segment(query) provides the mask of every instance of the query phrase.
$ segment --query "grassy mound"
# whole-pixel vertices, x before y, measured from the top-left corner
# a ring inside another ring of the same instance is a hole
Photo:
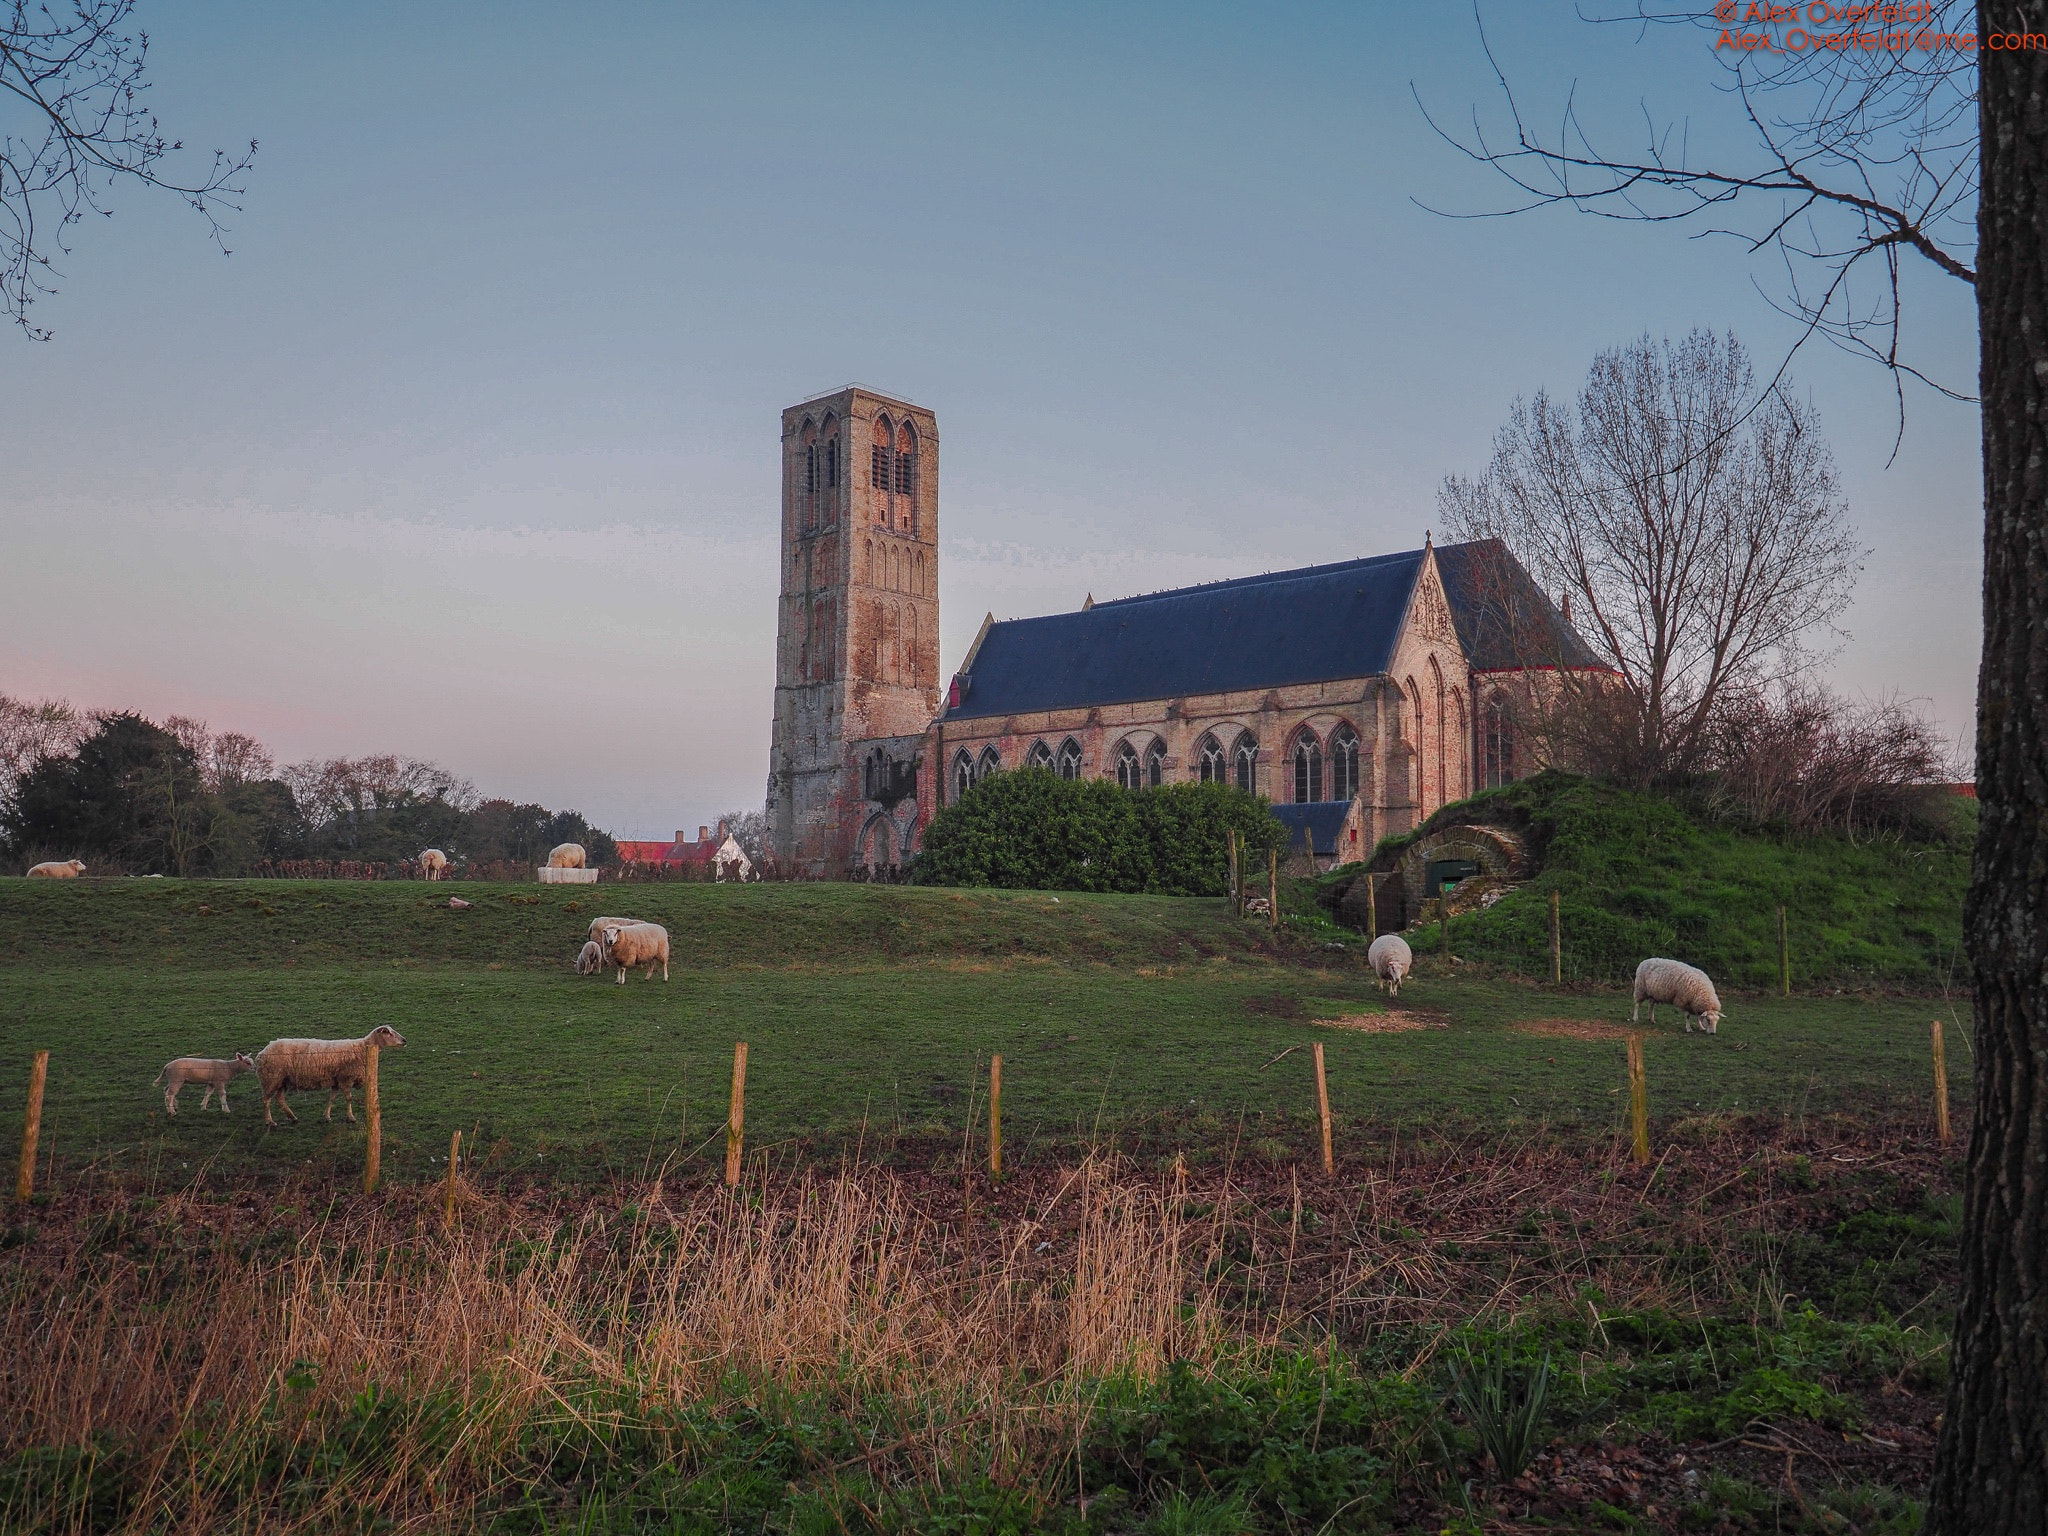
[[[1526,838],[1540,874],[1484,911],[1453,917],[1453,946],[1461,957],[1495,962],[1529,975],[1549,975],[1549,895],[1559,895],[1566,979],[1623,981],[1645,955],[1668,955],[1702,966],[1723,985],[1766,989],[1778,981],[1776,907],[1786,907],[1793,987],[1940,986],[1960,975],[1962,905],[1975,826],[1975,803],[1958,799],[1949,835],[1928,842],[1778,834],[1721,824],[1672,798],[1632,792],[1557,773],[1547,773],[1443,809],[1412,836],[1382,844],[1375,863],[1439,826],[1472,821],[1515,828]]]

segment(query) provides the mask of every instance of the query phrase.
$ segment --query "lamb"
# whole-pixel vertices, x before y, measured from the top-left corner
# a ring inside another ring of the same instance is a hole
[[[618,966],[618,983],[624,985],[627,970],[644,963],[647,967],[646,979],[651,980],[656,963],[660,965],[665,983],[668,979],[669,937],[666,929],[655,923],[641,922],[609,926],[603,931],[602,950],[605,962]]]
[[[1367,951],[1368,962],[1374,970],[1379,983],[1390,991],[1390,995],[1398,997],[1401,982],[1413,968],[1413,954],[1407,942],[1397,934],[1385,934],[1376,938]]]
[[[604,963],[602,946],[597,940],[590,940],[583,945],[575,962],[575,968],[578,974],[584,976],[596,975],[602,970]]]
[[[197,1083],[204,1087],[201,1106],[202,1113],[216,1092],[219,1096],[221,1113],[229,1114],[228,1085],[232,1077],[257,1070],[257,1063],[245,1053],[238,1052],[232,1059],[183,1057],[172,1060],[160,1071],[154,1082],[164,1086],[166,1111],[169,1115],[176,1116],[178,1095],[186,1083]]]
[[[275,1125],[270,1106],[273,1099],[295,1123],[297,1117],[284,1097],[289,1090],[329,1090],[326,1118],[331,1121],[333,1096],[346,1092],[349,1119],[353,1122],[353,1090],[367,1078],[367,1048],[389,1049],[403,1047],[406,1042],[394,1028],[381,1025],[362,1038],[339,1040],[303,1039],[275,1039],[256,1054],[255,1063],[265,1095],[265,1125]]]
[[[83,862],[75,858],[65,861],[53,861],[40,863],[26,870],[26,878],[74,879],[82,875],[87,867]]]
[[[1696,1020],[1706,1034],[1716,1034],[1722,1008],[1712,981],[1703,971],[1684,963],[1664,958],[1649,958],[1639,964],[1635,976],[1631,1023],[1636,1022],[1637,1011],[1645,1000],[1650,1004],[1650,1024],[1655,1025],[1655,1005],[1660,1002],[1678,1007],[1686,1016],[1686,1032],[1692,1032]]]
[[[419,855],[418,863],[424,879],[436,882],[442,878],[449,864],[448,856],[439,848],[428,848]]]
[[[547,862],[550,868],[580,869],[585,867],[586,852],[582,845],[574,843],[564,843],[551,850]]]

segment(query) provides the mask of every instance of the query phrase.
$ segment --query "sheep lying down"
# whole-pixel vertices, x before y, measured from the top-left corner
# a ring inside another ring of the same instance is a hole
[[[1692,1032],[1696,1020],[1705,1033],[1715,1035],[1722,1010],[1714,985],[1704,972],[1685,963],[1663,958],[1648,958],[1639,963],[1635,976],[1631,1023],[1636,1022],[1638,1009],[1647,1001],[1650,1006],[1650,1024],[1655,1024],[1655,1007],[1659,1002],[1679,1008],[1686,1016],[1686,1032]]]
[[[283,1039],[273,1041],[256,1054],[255,1063],[264,1093],[266,1125],[274,1125],[271,1108],[273,1100],[295,1122],[297,1118],[284,1096],[291,1090],[329,1091],[326,1118],[331,1121],[333,1097],[345,1092],[349,1120],[353,1123],[353,1090],[367,1080],[367,1048],[392,1049],[405,1046],[405,1039],[390,1026],[379,1026],[364,1037],[343,1040]]]
[[[255,1061],[245,1053],[238,1053],[231,1059],[181,1057],[168,1062],[154,1081],[165,1088],[165,1106],[168,1114],[174,1116],[178,1113],[177,1100],[182,1087],[189,1083],[200,1084],[204,1090],[200,1107],[203,1112],[214,1095],[219,1094],[221,1114],[229,1113],[228,1084],[234,1076],[258,1070]]]

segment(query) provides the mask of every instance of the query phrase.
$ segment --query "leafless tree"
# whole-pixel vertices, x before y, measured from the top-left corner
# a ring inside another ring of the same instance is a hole
[[[43,759],[73,753],[93,727],[90,719],[64,700],[25,701],[0,694],[0,804],[10,800],[20,779]]]
[[[767,821],[765,809],[729,811],[720,817],[720,823],[758,867],[767,854]]]
[[[1556,667],[1550,754],[1638,784],[1701,765],[1704,740],[1726,695],[1799,671],[1849,600],[1862,557],[1838,490],[1832,456],[1813,411],[1779,381],[1760,410],[1750,361],[1738,340],[1698,330],[1677,343],[1641,339],[1598,355],[1575,402],[1560,402],[1545,392],[1515,404],[1483,476],[1445,481],[1439,503],[1448,527],[1465,539],[1499,538],[1547,591],[1556,592],[1607,672]]]
[[[144,105],[148,35],[131,26],[135,0],[0,0],[0,310],[31,338],[47,340],[51,332],[34,324],[29,311],[39,298],[55,293],[53,256],[69,252],[65,231],[90,213],[110,218],[112,189],[126,181],[175,194],[200,214],[225,255],[223,213],[234,210],[257,147],[253,139],[243,152],[216,151],[203,175],[180,178],[166,162],[183,144],[166,138],[155,115]]]
[[[293,791],[302,813],[317,823],[348,815],[387,809],[436,798],[461,811],[473,810],[479,799],[472,783],[428,761],[385,753],[353,759],[310,760],[285,767],[280,775]]]
[[[1769,302],[1803,324],[1797,346],[1816,335],[1883,364],[1893,373],[1903,427],[1905,379],[1915,379],[1953,398],[1972,398],[1965,387],[1932,379],[1908,358],[1903,344],[1904,288],[1914,261],[1933,273],[1975,284],[1978,176],[1977,72],[1974,47],[1742,47],[1743,33],[1782,42],[1787,26],[1804,26],[1806,34],[1877,29],[1881,17],[1807,25],[1800,14],[1772,26],[1745,20],[1748,6],[1637,0],[1589,18],[1612,26],[1695,29],[1750,143],[1726,160],[1702,161],[1685,122],[1660,121],[1644,103],[1640,136],[1626,145],[1588,125],[1574,88],[1550,132],[1539,127],[1488,47],[1504,114],[1491,122],[1477,112],[1462,132],[1431,124],[1465,154],[1499,172],[1515,190],[1510,204],[1460,216],[1493,217],[1562,205],[1616,220],[1680,224],[1737,242],[1749,255],[1770,257],[1778,271]],[[1931,0],[1928,17],[1892,30],[1975,40],[1976,16],[1972,0]]]
[[[202,777],[203,788],[215,795],[228,794],[241,785],[274,777],[277,771],[273,755],[259,742],[242,732],[214,732],[206,721],[175,715],[165,718],[163,727],[191,752]]]

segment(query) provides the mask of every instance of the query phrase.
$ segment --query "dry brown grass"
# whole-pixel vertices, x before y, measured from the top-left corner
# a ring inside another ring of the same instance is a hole
[[[1391,1009],[1380,1013],[1349,1015],[1311,1021],[1315,1026],[1365,1033],[1381,1034],[1448,1028],[1448,1014],[1436,1011],[1404,1010]]]
[[[1600,1041],[1623,1041],[1632,1033],[1641,1032],[1628,1026],[1593,1019],[1560,1017],[1515,1021],[1510,1027],[1520,1032],[1542,1037]]]
[[[1680,1268],[1676,1253],[1737,1252],[1736,1232],[1787,1218],[1788,1201],[1742,1171],[1772,1166],[1785,1131],[1721,1124],[1669,1149],[1659,1177],[1627,1168],[1620,1146],[1471,1142],[1409,1150],[1386,1144],[1340,1168],[1336,1181],[1241,1165],[1144,1173],[1110,1158],[1026,1173],[997,1192],[963,1180],[866,1170],[800,1174],[756,1189],[643,1185],[599,1199],[471,1195],[454,1234],[440,1230],[437,1190],[403,1191],[300,1219],[259,1191],[187,1192],[147,1209],[120,1192],[72,1192],[17,1259],[0,1295],[0,1449],[118,1444],[138,1458],[124,1530],[283,1530],[353,1526],[367,1510],[403,1529],[449,1529],[533,1475],[518,1454],[542,1426],[602,1440],[629,1426],[678,1462],[693,1453],[665,1412],[758,1394],[815,1394],[862,1413],[892,1402],[892,1431],[861,1458],[870,1474],[919,1478],[968,1458],[1024,1483],[1060,1478],[1095,1381],[1118,1371],[1150,1376],[1176,1359],[1214,1370],[1282,1344],[1319,1349],[1393,1328],[1563,1306],[1594,1285],[1613,1307],[1688,1310],[1736,1295],[1735,1275]],[[240,1468],[306,1451],[356,1412],[370,1388],[400,1404],[460,1404],[454,1428],[419,1423],[300,1503]],[[1857,1170],[1927,1161],[1902,1135],[1857,1150]],[[1655,1210],[1665,1242],[1631,1240],[1644,1210]]]

